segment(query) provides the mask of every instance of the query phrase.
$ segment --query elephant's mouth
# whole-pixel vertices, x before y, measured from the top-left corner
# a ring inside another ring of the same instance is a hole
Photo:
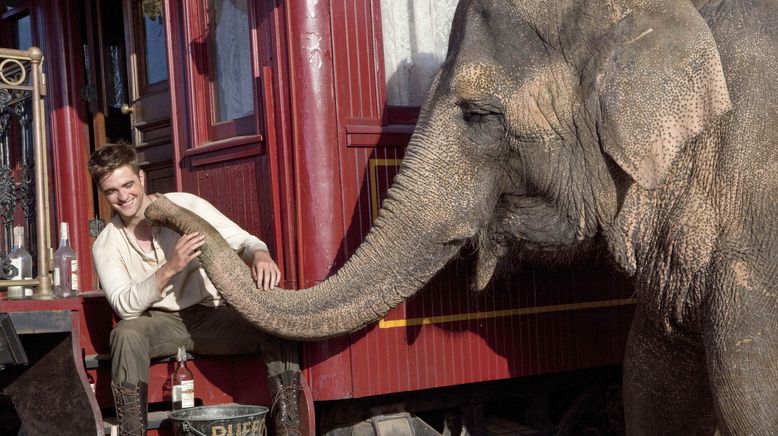
[[[476,236],[478,255],[476,274],[472,285],[477,290],[483,290],[488,284],[500,263],[500,259],[509,256],[518,260],[536,259],[545,262],[553,261],[566,263],[578,258],[584,253],[590,252],[590,248],[597,245],[595,235],[587,233],[584,218],[574,219],[561,212],[545,199],[523,195],[505,195],[501,197],[489,224]]]

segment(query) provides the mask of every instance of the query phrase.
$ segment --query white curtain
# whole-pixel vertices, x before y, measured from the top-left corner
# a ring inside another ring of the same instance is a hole
[[[216,83],[218,98],[218,120],[222,121],[240,118],[253,113],[253,95],[251,59],[249,41],[249,24],[247,4],[246,0],[212,0],[211,8],[212,31],[214,31],[215,51]]]
[[[402,106],[420,106],[423,102],[432,80],[446,56],[451,23],[458,0],[381,0],[381,7],[386,79],[387,83],[387,100],[389,105]]]

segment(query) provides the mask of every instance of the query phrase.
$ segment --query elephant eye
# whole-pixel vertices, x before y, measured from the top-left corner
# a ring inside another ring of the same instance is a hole
[[[489,116],[494,116],[497,114],[487,113],[471,112],[467,112],[463,115],[466,122],[473,124],[479,124],[485,122]]]
[[[466,122],[472,124],[477,124],[486,122],[492,120],[501,120],[502,116],[502,112],[497,108],[492,105],[485,105],[463,104],[462,109],[463,117]]]
[[[481,144],[491,143],[503,137],[505,130],[505,126],[503,113],[496,107],[492,105],[478,105],[468,104],[461,106],[463,119],[467,125],[467,130],[471,139],[474,143]]]

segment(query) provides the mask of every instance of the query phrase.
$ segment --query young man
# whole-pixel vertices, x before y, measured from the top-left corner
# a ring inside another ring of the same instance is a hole
[[[302,389],[294,345],[264,334],[255,329],[221,298],[197,260],[204,239],[196,233],[181,236],[169,229],[154,227],[144,218],[144,210],[157,197],[145,194],[145,173],[138,168],[136,151],[129,145],[105,145],[93,153],[89,162],[89,173],[115,212],[115,216],[97,238],[92,248],[95,267],[109,303],[121,320],[111,332],[112,384],[121,435],[145,435],[147,416],[147,379],[150,359],[175,354],[179,346],[198,354],[224,354],[261,352],[265,360],[274,402],[273,409],[277,435],[299,435],[298,393]],[[241,228],[203,199],[189,193],[170,193],[164,195],[175,203],[196,213],[212,224],[249,265],[258,288],[272,290],[280,281],[280,272],[264,243]]]

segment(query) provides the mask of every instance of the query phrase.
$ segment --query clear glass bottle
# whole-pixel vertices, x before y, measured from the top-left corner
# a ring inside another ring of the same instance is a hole
[[[194,378],[192,372],[187,368],[186,363],[187,354],[185,347],[179,347],[177,353],[175,370],[172,375],[172,409],[177,410],[194,407],[195,403],[194,388]]]
[[[60,236],[59,247],[54,255],[53,293],[60,298],[64,298],[76,296],[78,291],[78,263],[77,256],[70,246],[69,239],[69,227],[67,222],[62,222],[60,226]]]
[[[30,254],[24,247],[24,226],[15,226],[13,229],[13,247],[8,256],[10,262],[17,270],[17,274],[11,279],[32,279],[32,258]],[[32,288],[28,286],[8,286],[7,298],[14,299],[30,298],[32,295]]]

